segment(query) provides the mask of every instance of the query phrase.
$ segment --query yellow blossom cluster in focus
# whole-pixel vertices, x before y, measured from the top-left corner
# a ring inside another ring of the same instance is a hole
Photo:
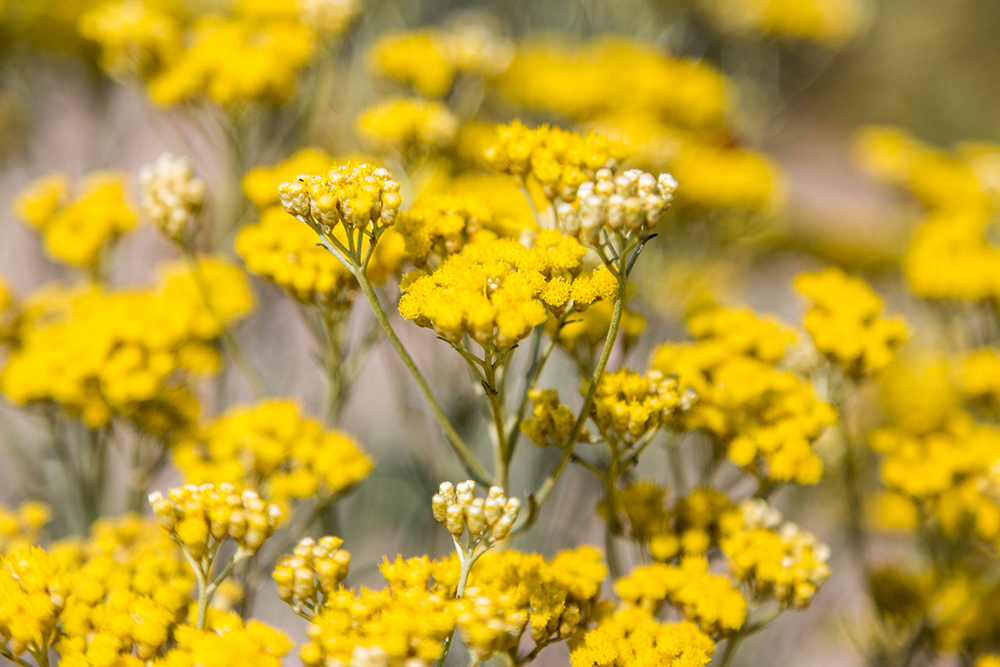
[[[155,667],[221,667],[234,664],[254,665],[261,667],[281,667],[281,660],[294,646],[285,634],[259,621],[244,622],[236,613],[215,614],[210,627],[202,630],[187,625],[176,628],[175,634],[176,644],[160,658],[150,663]]]
[[[249,406],[236,406],[197,433],[176,443],[173,448],[174,459],[190,484],[229,482],[237,487],[257,490],[267,499],[277,502],[306,499],[316,496],[331,498],[346,491],[366,477],[373,467],[373,462],[347,433],[326,429],[316,420],[303,415],[295,402],[288,400],[268,400]]]
[[[710,661],[714,652],[714,642],[691,622],[660,623],[648,611],[634,607],[621,610],[599,622],[597,628],[587,633],[581,643],[571,651],[570,664],[574,667],[631,667],[635,665],[659,665],[665,667],[701,667]]]
[[[594,421],[601,433],[626,441],[634,442],[648,433],[668,424],[676,411],[680,412],[687,408],[693,400],[693,395],[685,397],[678,390],[677,379],[663,376],[660,371],[653,370],[644,375],[628,369],[605,373],[595,392],[592,413]]]
[[[33,183],[15,201],[15,211],[21,219],[39,229],[43,235],[47,251],[55,258],[77,267],[92,269],[98,265],[102,251],[119,236],[133,227],[137,220],[135,211],[125,200],[124,175],[113,172],[96,172],[83,179],[74,198],[69,197],[69,179],[61,174],[47,176]]]

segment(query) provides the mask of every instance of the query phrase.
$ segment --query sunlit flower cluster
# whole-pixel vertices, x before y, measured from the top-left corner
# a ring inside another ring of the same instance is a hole
[[[21,325],[19,343],[0,374],[0,387],[9,398],[21,404],[52,400],[93,428],[106,425],[115,414],[129,419],[148,432],[158,434],[189,426],[198,416],[198,403],[185,382],[185,375],[215,372],[221,362],[213,344],[227,325],[245,314],[252,306],[252,296],[243,275],[235,266],[212,258],[201,260],[195,269],[182,265],[165,268],[160,288],[114,291],[98,287],[42,295],[46,302],[26,305],[26,309],[48,312]]]
[[[813,534],[784,519],[780,512],[762,500],[748,500],[739,505],[744,520],[742,530],[721,537],[720,546],[735,577],[753,586],[756,595],[762,597],[771,595],[782,604],[796,608],[802,608],[810,604],[818,589],[830,575],[829,563],[830,547],[818,541]]]
[[[618,371],[605,373],[595,392],[592,413],[592,418],[602,434],[611,433],[620,440],[633,441],[669,423],[675,412],[688,408],[694,398],[693,394],[685,396],[678,392],[677,379],[664,376],[661,372],[654,370],[643,375],[627,368]]]
[[[618,580],[615,585],[615,590],[625,603],[640,607],[655,615],[664,603],[668,602],[681,610],[686,620],[696,623],[702,631],[715,638],[727,635],[741,628],[746,618],[746,601],[743,596],[725,576],[709,573],[707,560],[696,558],[684,558],[678,566],[659,563],[638,567],[628,576]]]
[[[571,652],[570,663],[573,667],[630,667],[634,665],[661,665],[665,667],[700,667],[710,661],[714,652],[714,642],[691,622],[662,623],[654,619],[652,615],[640,608],[633,607],[619,611],[601,621],[596,628],[587,633],[580,644]]]
[[[521,504],[519,499],[506,497],[501,487],[491,487],[485,499],[475,497],[476,484],[472,481],[467,481],[454,486],[446,481],[441,485],[438,493],[433,496],[432,503],[434,518],[440,523],[458,540],[467,529],[470,538],[477,538],[487,543],[505,539],[517,518]]]
[[[388,227],[394,224],[402,201],[399,192],[399,183],[394,180],[386,169],[363,163],[352,162],[332,170],[326,175],[303,175],[292,181],[283,183],[278,187],[281,203],[287,212],[298,217],[310,217],[328,235],[341,224],[349,234],[357,230],[373,231],[378,227]]]
[[[202,630],[186,625],[177,628],[174,633],[176,644],[159,659],[151,663],[157,667],[220,667],[233,664],[257,665],[261,667],[282,667],[281,658],[289,652],[293,645],[285,634],[258,621],[245,622],[233,613],[214,615],[211,627]]]
[[[818,481],[822,473],[822,463],[810,446],[825,428],[835,423],[837,415],[833,408],[816,397],[808,384],[791,373],[776,366],[793,336],[785,329],[767,320],[761,320],[748,311],[717,309],[692,316],[688,327],[697,339],[694,343],[663,344],[655,352],[652,368],[666,374],[677,374],[681,390],[692,389],[698,399],[681,421],[689,428],[699,429],[712,437],[725,450],[732,461],[763,479],[811,484]]]
[[[0,624],[0,655],[13,662],[18,662],[19,657],[28,652],[37,660],[46,660],[49,650],[57,636],[56,625],[65,606],[67,597],[71,591],[71,581],[65,569],[56,557],[37,547],[10,552],[0,557]]]
[[[329,498],[344,492],[367,476],[374,464],[352,438],[342,432],[325,429],[319,422],[301,414],[298,406],[290,400],[269,400],[249,406],[237,406],[194,435],[173,445],[174,458],[189,482],[195,484],[228,482],[240,488],[254,489],[270,500],[278,502],[319,496]]]
[[[350,553],[341,548],[343,541],[333,536],[326,536],[316,540],[307,537],[300,540],[291,554],[279,557],[272,574],[277,586],[279,598],[300,615],[308,613],[314,616],[337,591],[338,585],[346,578],[350,562]]]
[[[614,169],[628,154],[626,147],[592,132],[584,136],[546,125],[533,129],[528,128],[518,120],[508,125],[497,127],[496,143],[487,150],[486,159],[496,172],[514,175],[523,181],[530,177],[539,183],[546,197],[551,200],[558,198],[567,201],[575,200],[578,190],[585,182],[596,180],[600,169]]]
[[[796,288],[814,303],[804,317],[804,327],[813,340],[817,350],[842,367],[849,376],[858,377],[880,372],[893,360],[896,350],[907,338],[907,326],[901,318],[882,318],[883,303],[881,299],[863,280],[847,275],[832,266],[819,272],[801,274],[795,281]]]
[[[249,490],[238,493],[232,485],[223,483],[217,487],[213,484],[189,485],[173,488],[165,495],[155,491],[149,498],[155,516],[163,529],[195,559],[201,559],[228,537],[232,538],[243,552],[255,553],[277,527],[283,518],[281,507],[262,500],[256,492]]]
[[[72,579],[76,584],[66,603],[61,619],[62,634],[56,645],[62,664],[82,667],[123,661],[126,665],[155,658],[173,636],[173,631],[187,616],[194,578],[178,549],[156,523],[132,515],[113,520],[101,520],[94,524],[89,540],[57,544],[52,552],[60,557],[73,556]]]
[[[41,230],[47,251],[55,258],[74,266],[90,269],[96,267],[101,259],[102,251],[119,236],[133,227],[136,222],[136,213],[126,201],[124,175],[113,172],[97,172],[90,175],[82,181],[75,196],[70,199],[70,185],[68,177],[58,174],[45,177],[31,184],[15,201],[15,210],[19,218]]]
[[[527,248],[516,240],[489,238],[477,239],[443,262],[432,273],[410,279],[404,285],[404,293],[398,308],[402,315],[422,326],[431,327],[440,335],[457,343],[467,334],[481,345],[496,348],[508,347],[527,336],[533,328],[545,322],[551,312],[561,312],[569,306],[582,310],[594,301],[613,297],[618,282],[603,268],[591,276],[581,274],[585,248],[574,239],[552,229],[538,233],[533,247]]]

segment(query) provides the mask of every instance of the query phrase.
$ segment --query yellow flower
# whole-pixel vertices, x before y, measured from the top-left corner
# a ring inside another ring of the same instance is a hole
[[[863,16],[863,5],[857,0],[701,0],[700,4],[705,12],[727,30],[738,33],[759,33],[781,37],[800,39],[836,45],[845,42],[856,34],[861,28]]]
[[[862,280],[846,275],[837,268],[830,267],[819,272],[802,274],[795,279],[796,288],[814,303],[804,318],[804,326],[811,336],[817,349],[840,366],[851,376],[856,378],[879,373],[893,360],[895,351],[905,340],[908,333],[903,319],[889,319],[882,317],[883,303],[877,294]]]
[[[0,554],[29,548],[38,544],[40,533],[51,519],[51,511],[48,505],[35,501],[25,501],[16,510],[10,510],[0,507]]]
[[[326,429],[316,420],[303,416],[295,402],[284,400],[269,400],[254,405],[233,408],[195,436],[180,441],[174,447],[174,457],[189,483],[195,484],[228,482],[238,487],[258,490],[267,498],[276,502],[309,498],[318,494],[331,497],[344,492],[365,478],[373,468],[373,462],[347,434]]]
[[[303,610],[307,609],[314,615],[325,605],[325,601],[335,594],[340,583],[347,576],[350,559],[350,554],[341,548],[343,541],[333,536],[324,536],[317,541],[308,537],[300,540],[291,555],[284,555],[278,558],[272,576],[277,585],[279,598],[299,614],[303,614]]]
[[[101,51],[99,62],[102,68],[115,77],[124,78],[132,76],[145,77],[177,58],[182,49],[182,35],[183,25],[179,17],[170,14],[167,10],[167,4],[145,0],[126,0],[122,2],[98,5],[81,16],[79,24],[79,33],[85,39],[96,42]]]
[[[632,667],[636,665],[660,665],[664,667],[700,667],[710,661],[715,649],[713,641],[690,622],[667,624],[659,623],[647,612],[639,608],[628,608],[620,611],[600,622],[596,628],[586,633],[581,643],[571,652],[570,663],[572,667]]]
[[[300,150],[287,159],[277,165],[252,169],[243,177],[242,188],[248,199],[263,211],[267,208],[277,206],[281,203],[278,188],[284,182],[294,180],[299,174],[319,174],[328,172],[337,166],[337,161],[319,148],[308,147]]]
[[[610,432],[623,441],[635,442],[649,432],[654,431],[667,424],[676,411],[683,411],[691,400],[682,400],[682,395],[678,392],[676,379],[664,377],[660,371],[651,371],[644,375],[628,369],[604,373],[595,391],[591,416],[602,433]]]
[[[16,199],[15,208],[20,218],[41,229],[49,255],[75,266],[86,268],[96,267],[100,259],[101,251],[136,223],[136,213],[125,201],[124,175],[113,172],[95,172],[84,180],[77,195],[72,201],[66,202],[68,188],[67,179],[61,175],[50,176],[35,182]]]
[[[283,633],[257,621],[243,622],[236,614],[228,614],[224,617],[216,616],[213,620],[214,627],[201,630],[191,626],[179,626],[174,633],[176,644],[160,658],[149,664],[155,667],[221,667],[234,664],[254,665],[261,667],[282,667],[281,658],[291,650],[293,644]]]
[[[0,608],[0,646],[8,653],[16,657],[28,651],[39,660],[44,659],[56,636],[56,625],[66,604],[66,599],[71,591],[71,581],[58,559],[39,547],[12,552],[0,557],[0,599],[4,600]]]
[[[427,152],[445,149],[454,142],[458,129],[458,121],[442,103],[418,99],[399,98],[387,100],[363,110],[356,120],[356,128],[359,135],[380,150],[397,152],[406,156],[412,148]]]
[[[410,33],[393,33],[384,35],[371,47],[368,56],[371,67],[377,72],[406,84],[412,85],[419,93],[429,97],[440,97],[445,95],[451,88],[455,75],[455,68],[439,47],[437,33],[426,30]]]

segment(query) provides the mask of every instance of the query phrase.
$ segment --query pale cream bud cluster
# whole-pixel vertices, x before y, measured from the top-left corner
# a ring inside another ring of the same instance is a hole
[[[275,530],[283,518],[283,513],[279,506],[265,502],[256,492],[248,489],[239,494],[231,484],[222,484],[217,487],[213,484],[189,485],[170,489],[166,495],[159,492],[150,493],[149,502],[160,525],[185,549],[195,558],[201,558],[227,537],[232,538],[244,552],[254,553]]]
[[[516,498],[506,498],[503,489],[495,486],[490,488],[486,499],[475,497],[476,483],[470,480],[454,486],[449,482],[442,483],[438,494],[433,495],[432,502],[433,515],[456,539],[460,538],[467,528],[471,537],[478,538],[485,542],[496,542],[506,538],[517,518],[520,508],[520,501]]]
[[[340,548],[343,544],[342,539],[332,536],[324,536],[317,541],[309,536],[300,540],[291,554],[282,556],[277,560],[273,574],[277,586],[279,598],[299,614],[305,609],[315,612],[347,576],[351,557],[349,552]]]
[[[576,203],[564,202],[557,207],[557,217],[560,225],[565,232],[595,246],[600,244],[602,231],[606,230],[610,233],[622,232],[646,233],[655,228],[661,216],[671,206],[678,183],[670,174],[663,173],[658,178],[649,173],[636,169],[627,170],[615,176],[609,168],[598,170],[595,181],[587,181],[580,185],[576,193]]]
[[[343,223],[350,231],[377,226],[385,227],[394,224],[402,201],[399,191],[400,186],[386,169],[363,163],[351,163],[333,169],[326,175],[301,175],[293,181],[282,183],[278,189],[281,203],[288,213],[301,218],[310,217],[328,236],[337,224]]]
[[[153,223],[173,239],[179,238],[188,222],[202,208],[206,190],[205,182],[194,174],[192,164],[186,157],[174,155],[168,152],[161,155],[154,163],[145,165],[139,170],[140,206]]]

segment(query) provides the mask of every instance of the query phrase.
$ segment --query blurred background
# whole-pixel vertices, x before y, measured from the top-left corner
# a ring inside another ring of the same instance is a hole
[[[189,156],[208,185],[210,215],[246,224],[260,217],[238,190],[242,175],[255,167],[276,164],[304,146],[317,146],[331,155],[365,154],[373,149],[356,130],[355,118],[373,104],[414,85],[378,64],[373,48],[388,34],[425,29],[453,33],[474,25],[489,67],[453,84],[442,97],[464,124],[455,159],[475,164],[481,129],[520,118],[530,127],[547,121],[574,130],[596,129],[649,149],[644,164],[673,170],[681,185],[676,215],[684,229],[645,259],[634,309],[648,321],[647,337],[611,362],[643,367],[655,343],[684,336],[683,315],[699,299],[750,306],[798,322],[803,305],[790,291],[795,273],[835,262],[870,279],[896,311],[906,313],[919,333],[927,308],[903,290],[898,263],[918,216],[914,203],[865,174],[856,151],[858,129],[872,125],[900,126],[927,143],[946,146],[970,139],[1000,142],[1000,4],[993,0],[524,0],[470,2],[361,0],[353,20],[292,75],[298,85],[282,99],[229,106],[195,96],[167,105],[151,99],[143,68],[113,70],[103,58],[116,29],[96,39],[81,36],[80,18],[109,4],[103,0],[0,0],[0,273],[15,294],[26,295],[52,280],[73,281],[74,271],[49,258],[35,231],[13,215],[13,199],[30,181],[54,171],[79,176],[100,169],[116,169],[132,176],[166,150]],[[440,479],[463,479],[410,380],[388,346],[378,345],[354,385],[337,425],[356,437],[379,462],[371,476],[339,505],[334,524],[355,555],[350,584],[375,583],[381,555],[445,554],[452,545],[427,512],[427,501]],[[834,547],[833,575],[807,614],[791,614],[747,642],[736,663],[862,665],[861,639],[851,620],[858,611],[858,577],[844,551],[837,489],[787,490],[776,502]],[[237,329],[251,357],[281,395],[295,397],[312,413],[321,411],[325,375],[295,307],[277,286],[257,279],[258,307]],[[526,535],[515,546],[551,554],[561,548],[602,539],[593,512],[601,490],[583,471],[572,470],[547,511],[552,532]],[[9,405],[0,405],[0,500],[10,503],[40,494],[40,484],[11,451],[41,451],[45,435],[35,422]],[[426,330],[403,324],[400,329],[458,423],[466,416],[475,432],[475,397],[464,396],[450,377],[467,372],[460,359]],[[148,284],[175,250],[150,224],[144,224],[121,240],[111,260],[108,282],[120,286]],[[226,370],[222,390],[204,397],[205,418],[253,397],[237,373]],[[531,489],[551,465],[553,452],[531,449],[512,476]],[[164,2],[188,25],[226,3]],[[671,79],[647,64],[647,54],[709,72]],[[260,614],[286,627],[294,625],[279,605],[260,602]],[[571,361],[559,359],[547,372],[553,385],[572,374]],[[208,245],[233,257],[232,235],[220,233]],[[565,648],[548,650],[539,664],[565,664]],[[663,93],[661,115],[650,121],[647,99]],[[680,84],[717,86],[722,92],[676,92]],[[701,184],[686,195],[685,168]],[[665,459],[642,474],[663,477]],[[356,336],[366,324],[364,312],[351,323]],[[427,175],[413,171],[412,196]],[[746,193],[742,200],[726,200],[731,187]],[[178,479],[168,468],[157,488]],[[56,519],[54,531],[71,532]]]

